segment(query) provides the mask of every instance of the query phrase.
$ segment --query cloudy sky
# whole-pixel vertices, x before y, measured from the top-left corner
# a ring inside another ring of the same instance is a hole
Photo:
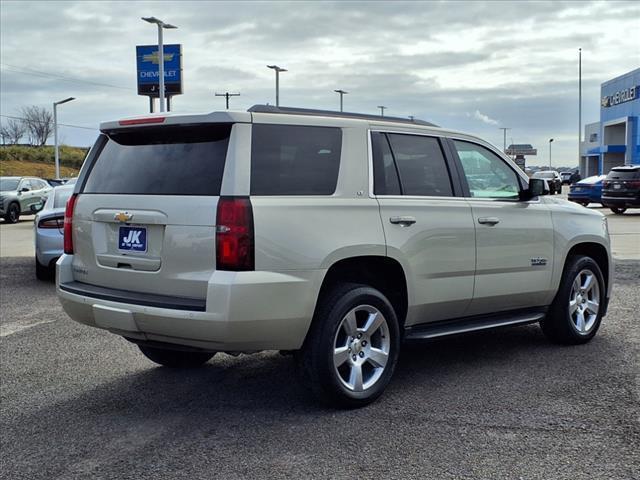
[[[290,70],[281,75],[281,105],[338,110],[337,87],[346,90],[345,111],[377,113],[376,105],[387,105],[386,115],[419,117],[444,126],[475,133],[501,147],[503,138],[499,127],[509,127],[507,143],[532,143],[540,152],[532,164],[548,162],[548,139],[552,136],[554,165],[577,165],[578,47],[583,49],[583,123],[598,121],[600,83],[640,66],[640,2],[336,2],[118,2],[100,1],[56,2],[0,1],[0,115],[18,115],[21,105],[50,106],[53,101],[73,96],[78,99],[59,108],[59,122],[71,125],[60,129],[64,143],[89,146],[95,138],[99,121],[148,112],[148,100],[136,94],[135,45],[156,43],[156,28],[140,20],[140,16],[155,16],[180,27],[166,32],[165,42],[183,44],[184,95],[174,98],[174,112],[210,111],[224,109],[224,99],[214,97],[213,92],[241,92],[231,100],[232,108],[245,109],[256,103],[274,103],[274,73],[265,66],[274,63]]]

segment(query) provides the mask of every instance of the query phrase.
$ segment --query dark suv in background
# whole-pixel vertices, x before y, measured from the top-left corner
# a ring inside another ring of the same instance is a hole
[[[630,165],[626,166],[614,167],[609,173],[603,184],[602,199],[602,204],[606,207],[610,208],[615,214],[622,214],[630,207],[640,207],[640,165],[633,166]]]

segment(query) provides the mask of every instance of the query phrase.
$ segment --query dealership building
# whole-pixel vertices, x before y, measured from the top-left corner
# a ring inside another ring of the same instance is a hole
[[[606,174],[615,166],[624,165],[640,165],[640,68],[639,68],[601,84],[600,121],[585,125],[584,139],[581,143],[580,172],[583,178],[593,175]]]

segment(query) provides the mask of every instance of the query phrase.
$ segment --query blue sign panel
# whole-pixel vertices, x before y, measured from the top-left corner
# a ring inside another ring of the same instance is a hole
[[[156,97],[159,97],[159,58],[157,45],[136,46],[137,70],[137,76],[138,94]],[[177,44],[163,45],[164,55],[164,67],[165,87],[166,97],[183,93],[182,86],[182,58],[181,45]]]

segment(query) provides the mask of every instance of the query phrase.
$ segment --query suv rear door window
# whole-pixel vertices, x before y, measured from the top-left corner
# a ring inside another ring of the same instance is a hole
[[[107,133],[108,139],[99,152],[90,171],[83,191],[84,193],[170,195],[219,195],[222,181],[229,138],[232,124],[209,124],[207,125],[186,125],[124,129]]]
[[[403,195],[428,196],[453,196],[453,191],[449,173],[439,139],[434,137],[404,134],[392,134],[387,134],[397,169]]]
[[[401,195],[401,190],[397,170],[386,134],[379,132],[371,132],[372,144],[373,163],[374,177],[374,195]]]
[[[341,128],[330,127],[254,124],[252,128],[251,181],[251,195],[331,195],[335,192],[340,164],[342,137]]]

